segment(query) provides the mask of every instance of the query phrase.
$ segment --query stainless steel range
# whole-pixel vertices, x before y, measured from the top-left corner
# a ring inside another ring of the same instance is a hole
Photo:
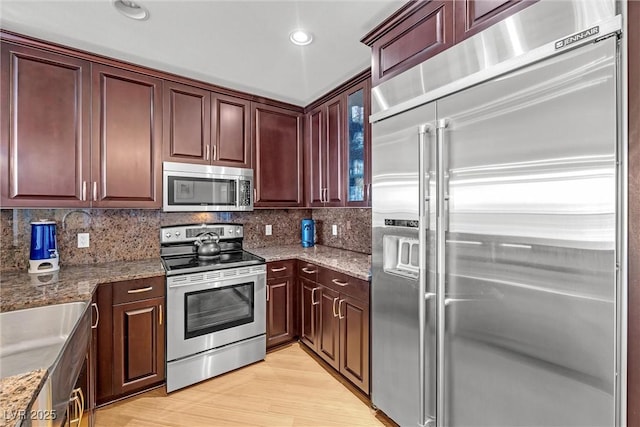
[[[167,277],[167,393],[263,359],[266,349],[266,267],[265,260],[243,250],[243,226],[234,224],[202,224],[161,227],[161,256]]]

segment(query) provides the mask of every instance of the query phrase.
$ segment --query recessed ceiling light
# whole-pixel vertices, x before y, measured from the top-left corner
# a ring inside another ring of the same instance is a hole
[[[291,32],[289,36],[291,42],[297,45],[303,46],[311,43],[313,39],[312,35],[309,32],[299,29]]]
[[[149,18],[149,13],[147,9],[139,4],[133,1],[127,0],[114,0],[113,3],[114,7],[121,13],[126,16],[132,19],[139,20],[145,20]]]

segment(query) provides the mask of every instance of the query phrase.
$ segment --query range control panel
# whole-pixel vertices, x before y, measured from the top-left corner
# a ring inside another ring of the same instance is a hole
[[[234,224],[226,224],[205,223],[201,224],[192,224],[186,225],[161,227],[160,236],[161,243],[177,243],[195,241],[198,237],[204,233],[210,232],[218,234],[221,240],[236,238],[243,238],[243,226]]]

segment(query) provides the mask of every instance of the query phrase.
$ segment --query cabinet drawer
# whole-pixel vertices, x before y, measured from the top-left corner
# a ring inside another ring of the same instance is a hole
[[[287,260],[283,261],[268,262],[267,266],[267,280],[276,278],[289,277],[295,275],[295,260]]]
[[[369,282],[326,268],[321,268],[319,271],[319,283],[331,288],[341,293],[366,302],[369,302]]]
[[[117,282],[113,283],[113,305],[159,297],[163,297],[165,294],[165,277],[162,276],[143,279],[139,279]]]
[[[317,265],[308,262],[298,261],[298,276],[303,277],[314,282],[318,282],[318,273],[320,269]]]

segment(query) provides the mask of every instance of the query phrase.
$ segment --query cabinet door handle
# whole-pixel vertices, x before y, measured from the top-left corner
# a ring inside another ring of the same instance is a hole
[[[270,286],[266,286],[266,301],[268,302],[270,299]]]
[[[287,267],[282,267],[280,268],[271,268],[271,271],[274,272],[278,272],[287,270]]]
[[[306,267],[305,267],[301,269],[303,270],[302,271],[308,274],[314,274],[318,271],[316,270],[311,270]]]
[[[215,162],[216,158],[217,151],[216,149],[216,145],[213,145],[212,150],[213,150],[213,154],[212,158]]]
[[[333,283],[340,286],[347,286],[348,284],[348,282],[342,282],[337,279],[332,279],[332,283]]]
[[[153,290],[153,287],[151,286],[147,286],[149,287],[135,289],[129,290],[126,292],[129,294],[134,294],[147,292]]]
[[[77,388],[72,391],[71,397],[69,401],[74,407],[74,414],[71,415],[76,418],[69,419],[69,426],[72,423],[76,424],[78,427],[81,426],[82,420],[84,413],[84,406],[85,404],[84,395],[81,388]]]
[[[85,181],[83,181],[82,186],[82,192],[81,199],[82,201],[86,201],[87,187],[87,182]]]
[[[91,304],[92,308],[95,308],[96,314],[96,319],[95,324],[92,324],[91,328],[93,329],[97,329],[99,322],[99,317],[100,319],[99,313],[99,309],[97,304],[95,303],[93,303]]]
[[[339,314],[336,309],[336,303],[339,299],[339,297],[335,297],[333,301],[333,313],[334,317],[339,317]]]
[[[210,147],[208,144],[205,148],[205,158],[208,162],[210,159]]]
[[[163,322],[163,307],[161,303],[159,306],[159,325],[162,326]]]
[[[338,307],[338,315],[339,319],[344,319],[344,315],[342,313],[342,305],[345,300],[343,299],[341,300],[340,301]]]
[[[329,202],[328,197],[328,188],[325,187],[324,190],[324,203],[325,203]]]
[[[312,305],[317,305],[321,302],[315,300],[315,295],[316,291],[320,288],[313,288],[312,291],[311,295]]]
[[[93,201],[98,201],[98,198],[97,181],[94,181],[93,184]]]
[[[254,186],[254,192],[253,190],[254,194],[254,203],[257,199],[257,190]]]

